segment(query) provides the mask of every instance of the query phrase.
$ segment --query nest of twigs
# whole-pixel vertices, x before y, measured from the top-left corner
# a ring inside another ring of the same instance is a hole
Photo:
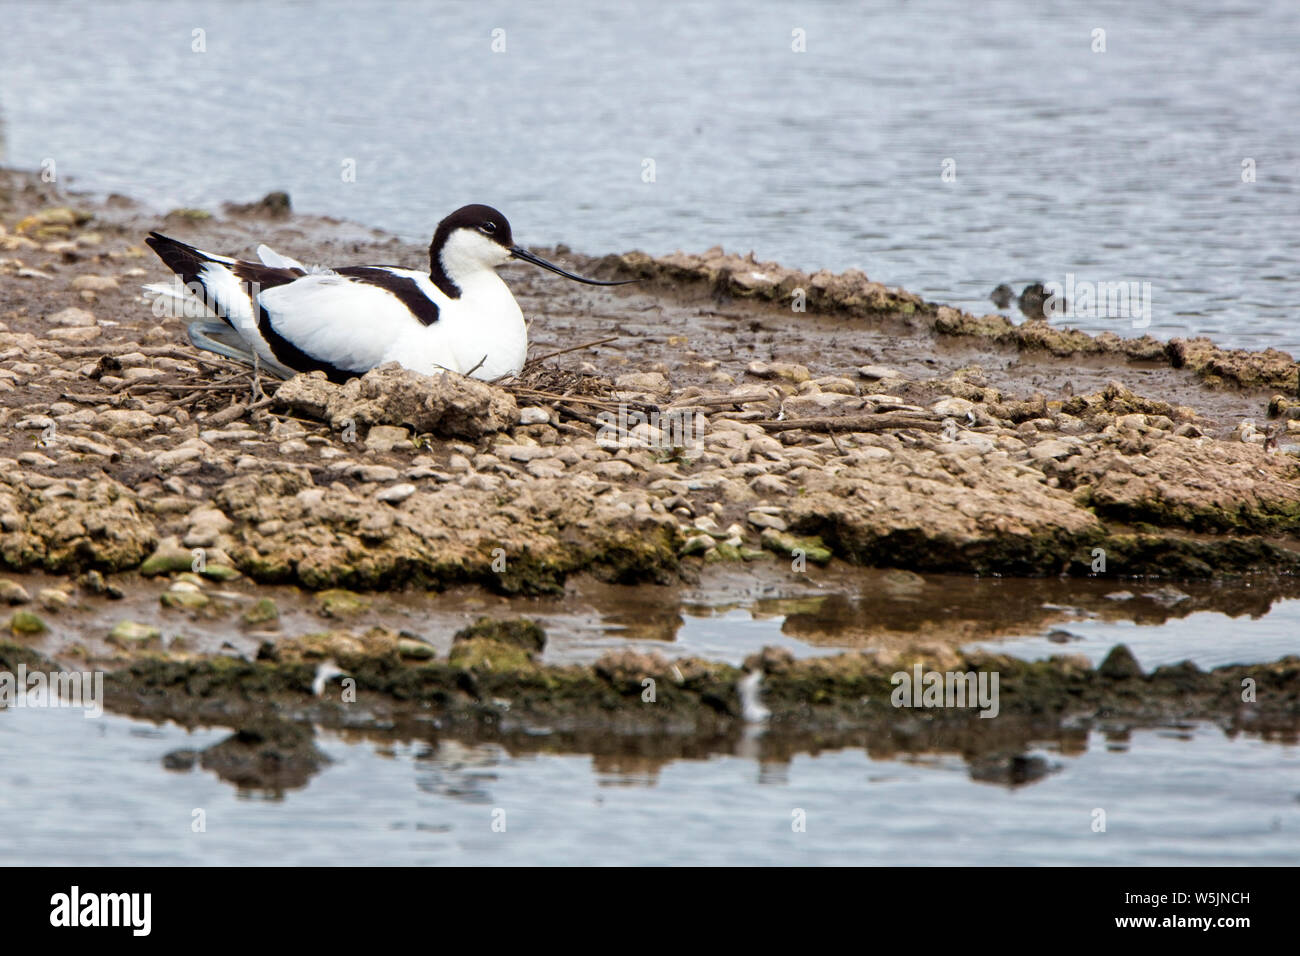
[[[547,406],[555,412],[559,421],[577,421],[599,428],[603,424],[595,417],[603,412],[617,415],[620,407],[648,412],[659,410],[658,406],[646,402],[630,401],[622,396],[611,380],[598,375],[562,368],[545,362],[562,354],[601,345],[614,339],[608,338],[542,355],[527,362],[518,376],[497,383],[511,392],[521,406],[532,405]]]

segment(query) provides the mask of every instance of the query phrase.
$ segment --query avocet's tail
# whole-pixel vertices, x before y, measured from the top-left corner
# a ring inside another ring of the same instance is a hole
[[[236,275],[240,265],[238,260],[205,252],[187,244],[152,231],[145,241],[180,279],[184,288],[179,290],[175,285],[155,284],[145,287],[147,291],[171,298],[186,298],[187,293],[199,299],[212,313],[225,320],[235,328],[255,322],[255,311],[248,283]]]

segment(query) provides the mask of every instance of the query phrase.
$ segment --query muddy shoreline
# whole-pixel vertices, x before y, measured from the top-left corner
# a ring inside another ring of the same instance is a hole
[[[633,291],[588,291],[532,271],[509,275],[534,326],[534,356],[611,335],[615,342],[558,356],[536,367],[525,391],[452,384],[434,409],[394,395],[410,376],[380,370],[344,388],[299,375],[271,407],[248,411],[241,368],[199,355],[184,340],[182,320],[156,318],[138,296],[139,284],[162,274],[138,240],[159,218],[118,197],[98,204],[50,195],[32,178],[10,173],[3,192],[5,301],[0,347],[4,527],[0,558],[12,570],[129,572],[197,547],[259,581],[367,589],[472,583],[514,594],[556,591],[572,573],[590,572],[616,582],[666,582],[690,575],[692,561],[780,559],[798,548],[815,559],[924,571],[1041,576],[1091,573],[1100,547],[1109,574],[1186,579],[1238,572],[1292,573],[1300,564],[1300,470],[1284,387],[1294,394],[1296,365],[1280,353],[1213,353],[1202,343],[1089,338],[1033,321],[990,334],[996,315],[975,320],[851,274],[803,276],[761,265],[767,284],[745,286],[727,257],[562,257],[577,267],[649,279]],[[423,250],[343,224],[258,206],[217,219],[173,212],[160,225],[237,254],[263,239],[312,262],[368,257],[418,263]],[[599,441],[592,414],[619,404],[686,416],[699,425],[691,448],[671,448],[663,430],[645,424],[614,446]],[[796,280],[816,291],[801,314],[775,303]],[[584,396],[586,404],[517,396]],[[449,417],[467,402],[482,411]]]
[[[279,201],[158,215],[126,198],[58,194],[30,174],[0,172],[0,570],[55,577],[19,601],[44,629],[12,627],[4,655],[94,663],[109,670],[114,710],[160,719],[238,724],[259,709],[342,726],[350,721],[310,695],[313,642],[324,641],[383,703],[365,721],[436,719],[467,733],[657,734],[728,738],[743,728],[735,665],[614,651],[594,663],[550,663],[487,646],[467,658],[440,633],[434,661],[404,659],[391,625],[258,638],[249,620],[257,586],[535,596],[562,608],[577,588],[692,584],[722,569],[767,581],[888,570],[910,605],[870,608],[904,632],[932,573],[1096,582],[1095,609],[1118,607],[1104,593],[1174,585],[1236,607],[1292,595],[1300,561],[1300,425],[1296,362],[1284,353],[1219,350],[1211,342],[1087,335],[1048,324],[969,315],[851,273],[808,275],[713,250],[702,255],[580,257],[561,247],[547,254],[585,273],[644,280],[618,291],[582,289],[520,266],[504,272],[531,323],[531,365],[517,381],[491,385],[382,369],[342,386],[300,375],[254,406],[245,369],[190,348],[180,318],[155,316],[138,288],[167,274],[140,239],[155,228],[216,251],[249,257],[260,241],[305,261],[422,263],[426,249],[350,223],[294,214]],[[952,617],[866,653],[789,662],[775,652],[747,663],[762,672],[773,734],[854,734],[900,727],[882,680],[896,667],[998,669],[1011,682],[1006,711],[1027,734],[1061,727],[1073,699],[1093,718],[1242,720],[1238,669],[1134,676],[1062,658],[1048,665],[963,656],[935,634],[970,636],[1050,626],[1041,595],[1001,621],[954,629]],[[91,643],[69,636],[76,606],[146,592],[172,613],[242,634],[227,648],[198,640]],[[1248,719],[1293,733],[1299,711],[1296,660],[1246,669],[1275,683],[1269,706]],[[641,679],[651,670],[680,690],[671,707],[640,708]],[[1118,615],[1188,613],[1201,597],[1176,610],[1140,601]],[[630,614],[649,632],[680,614]],[[827,615],[803,623],[789,606],[779,612],[815,635]],[[647,416],[618,419],[610,441],[607,415],[620,408]],[[665,422],[689,421],[696,430],[684,441]],[[1224,580],[1247,585],[1209,595]]]

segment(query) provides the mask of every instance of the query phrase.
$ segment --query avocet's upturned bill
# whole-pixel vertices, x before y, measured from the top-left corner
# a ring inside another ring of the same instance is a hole
[[[145,241],[183,281],[185,289],[153,284],[145,289],[161,295],[196,297],[223,322],[194,322],[188,329],[195,346],[267,368],[284,378],[303,371],[321,370],[338,383],[391,360],[426,374],[446,369],[489,381],[520,372],[526,358],[527,332],[521,309],[495,269],[514,257],[579,282],[595,285],[621,285],[577,276],[513,244],[510,224],[500,212],[486,205],[467,205],[440,221],[430,247],[429,273],[387,265],[313,269],[260,245],[261,264],[208,253],[155,232]]]

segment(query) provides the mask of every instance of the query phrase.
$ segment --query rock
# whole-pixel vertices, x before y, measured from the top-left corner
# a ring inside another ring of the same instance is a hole
[[[425,642],[409,638],[399,638],[397,642],[398,653],[405,658],[417,660],[431,660],[435,655],[435,649]]]
[[[331,589],[317,593],[316,598],[319,613],[326,617],[339,618],[354,616],[362,613],[370,609],[371,603],[370,599],[354,592],[342,589]]]
[[[11,605],[17,605],[29,603],[31,599],[30,595],[26,589],[18,583],[7,579],[0,579],[0,602]]]
[[[112,436],[131,437],[149,433],[158,427],[158,421],[155,416],[141,410],[110,409],[98,413],[94,418],[95,426]]]
[[[629,478],[635,473],[635,469],[628,462],[620,460],[600,461],[591,466],[592,472],[603,478],[614,481],[619,481]]]
[[[858,373],[862,378],[870,380],[901,379],[901,374],[896,370],[887,366],[875,365],[866,365],[858,368]]]
[[[537,406],[530,406],[520,409],[519,414],[519,423],[522,425],[545,424],[550,422],[550,412],[545,408]]]
[[[397,504],[414,494],[416,490],[416,485],[408,483],[403,483],[388,487],[376,493],[376,500],[392,504]]]
[[[203,507],[195,509],[189,516],[190,534],[196,538],[210,538],[214,540],[198,541],[191,541],[188,535],[184,543],[189,547],[211,547],[215,542],[215,538],[231,529],[233,522],[220,509]]]
[[[791,363],[766,363],[758,361],[749,363],[746,370],[749,374],[762,378],[779,378],[797,384],[808,381],[811,377],[808,369],[804,366]]]
[[[1117,644],[1108,654],[1097,670],[1099,676],[1109,680],[1125,680],[1142,677],[1142,672],[1140,666],[1131,652],[1125,644]]]
[[[542,651],[546,643],[546,635],[541,626],[531,619],[523,618],[506,620],[480,617],[471,625],[456,632],[453,638],[453,644],[464,642],[486,639],[505,645],[523,649],[531,655]]]
[[[162,574],[196,570],[195,566],[199,559],[188,549],[183,547],[174,539],[167,539],[159,543],[154,553],[141,564],[139,571],[142,576],[149,577]]]
[[[49,628],[42,619],[32,611],[22,610],[14,613],[10,621],[10,632],[15,636],[35,636],[47,632]]]
[[[198,610],[211,604],[211,597],[196,590],[177,590],[171,589],[160,594],[160,603],[165,607],[175,609]]]
[[[1068,457],[1075,451],[1074,447],[1067,443],[1056,439],[1048,439],[1039,442],[1029,448],[1028,453],[1030,457],[1036,460],[1061,459]]]
[[[428,376],[388,363],[340,386],[329,382],[321,373],[298,375],[281,385],[275,396],[276,403],[328,421],[337,430],[381,424],[406,426],[418,434],[432,433],[442,437],[475,439],[508,429],[518,422],[518,410],[513,396],[499,387],[451,373]]]
[[[189,461],[195,460],[203,456],[203,449],[191,446],[178,448],[166,451],[160,452],[154,456],[154,463],[161,469],[167,470]]]
[[[860,410],[867,404],[864,400],[854,395],[835,392],[822,392],[803,395],[788,399],[783,403],[782,409],[786,418],[803,418],[824,417],[829,413],[841,415]]]
[[[121,620],[113,627],[108,637],[109,643],[127,649],[155,646],[161,641],[161,631],[155,627],[130,620]]]
[[[125,596],[123,591],[117,585],[107,582],[99,570],[90,570],[81,575],[78,579],[78,584],[92,594],[105,596],[113,600],[120,600]]]
[[[368,483],[380,483],[393,481],[399,477],[400,473],[396,468],[384,465],[369,465],[356,468],[354,473],[359,480]]]
[[[30,232],[39,236],[44,230],[67,230],[85,223],[94,218],[91,214],[82,210],[76,210],[69,207],[46,207],[22,219],[15,227],[15,233],[21,234]]]
[[[108,458],[113,461],[119,460],[121,456],[117,449],[112,446],[74,435],[60,435],[58,441],[69,450],[76,452],[94,454]]]
[[[290,194],[282,190],[277,190],[268,193],[261,199],[255,202],[245,203],[226,203],[224,209],[228,214],[241,216],[260,217],[272,219],[281,219],[288,218],[292,211]],[[210,214],[204,212],[204,218],[210,218]]]
[[[786,533],[771,527],[764,529],[761,535],[762,546],[768,550],[790,557],[797,557],[800,553],[809,561],[822,566],[829,563],[833,555],[820,538],[815,536],[803,537]]]
[[[221,582],[233,580],[242,576],[238,570],[228,565],[220,563],[206,563],[197,573],[209,579]]]
[[[99,292],[118,289],[118,280],[114,277],[91,275],[82,275],[73,279],[71,285],[73,290]]]
[[[375,425],[370,428],[365,441],[365,446],[372,451],[382,453],[390,452],[399,445],[409,448],[409,434],[406,428],[387,425]]]
[[[786,531],[788,527],[786,522],[778,516],[754,510],[748,513],[747,518],[749,523],[759,528],[770,529],[782,532]]]
[[[556,453],[554,447],[521,445],[510,445],[504,444],[496,446],[495,451],[498,456],[503,456],[512,460],[526,463],[538,459],[552,458]]]
[[[739,546],[729,541],[719,542],[716,547],[705,554],[705,561],[710,562],[724,561],[737,562],[743,560]]]
[[[663,374],[656,372],[645,372],[643,373],[629,373],[618,376],[614,383],[616,388],[660,395],[667,395],[671,390],[671,385]]]
[[[687,538],[683,545],[681,553],[684,555],[702,554],[713,549],[716,545],[714,538],[707,534],[699,534]]]
[[[89,311],[75,307],[70,307],[46,317],[46,322],[51,325],[70,327],[95,327],[95,316]]]
[[[771,497],[783,497],[789,494],[789,485],[781,478],[775,475],[767,474],[760,474],[750,481],[750,488],[756,495]]]
[[[44,588],[38,591],[37,601],[46,610],[52,612],[58,612],[68,607],[72,598],[66,591],[55,588]]]
[[[963,422],[976,406],[974,402],[960,398],[951,397],[940,400],[931,406],[931,411],[943,417],[950,417]]]
[[[261,598],[251,607],[243,613],[242,619],[245,624],[251,626],[265,625],[278,620],[279,616],[278,608],[274,600],[270,598]]]

